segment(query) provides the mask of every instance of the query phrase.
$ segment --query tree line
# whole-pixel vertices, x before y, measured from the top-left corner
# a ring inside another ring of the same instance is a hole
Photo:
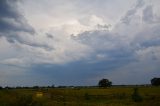
[[[14,87],[10,87],[8,86],[4,87],[0,86],[0,90],[3,89],[41,89],[50,88],[54,88],[56,87],[53,85],[49,86],[40,86],[26,87],[19,87],[21,86]],[[104,79],[99,80],[98,84],[98,87],[109,87],[112,86],[112,82],[108,79],[102,78]],[[93,87],[97,87],[97,86],[59,86],[55,88],[84,88]],[[156,77],[150,80],[151,81],[151,85],[154,86],[160,86],[160,78],[156,78]]]
[[[107,79],[104,79],[104,78],[100,80],[98,84],[99,87],[108,87],[112,86],[112,82]],[[158,78],[154,77],[156,78],[151,79],[151,85],[154,86],[160,86],[160,78]]]

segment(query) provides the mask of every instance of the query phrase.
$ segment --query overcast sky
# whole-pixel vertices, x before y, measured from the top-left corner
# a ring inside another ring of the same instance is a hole
[[[41,85],[39,86],[48,85],[97,85],[98,81],[103,78],[107,78],[113,82],[113,84],[148,84],[153,77],[160,77],[160,11],[159,0],[0,0],[0,86],[28,86]]]

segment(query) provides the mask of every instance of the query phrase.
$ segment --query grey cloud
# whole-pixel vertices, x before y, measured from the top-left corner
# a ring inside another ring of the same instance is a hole
[[[22,40],[21,42],[20,40],[20,43],[33,47],[37,47],[45,49],[47,51],[55,50],[54,49],[54,47],[52,47],[46,44],[43,44],[34,42],[26,41]]]
[[[122,17],[121,22],[125,24],[131,24],[129,23],[133,20],[132,19],[135,15],[139,8],[142,8],[144,5],[145,4],[143,0],[137,0],[136,5],[131,9],[127,11],[124,17]]]
[[[122,43],[122,39],[120,38],[117,39],[116,33],[115,35],[114,33],[104,30],[100,31],[102,30],[96,30],[94,31],[87,31],[80,34],[76,37],[74,39],[84,44],[86,44],[93,47],[97,49],[97,48],[101,48],[97,45],[101,45],[102,47],[102,49],[107,48],[111,46],[118,45],[116,44]],[[114,44],[113,42],[114,40]]]
[[[123,65],[122,63],[120,67],[121,67],[125,64],[126,66],[129,62],[133,62],[138,60],[136,52],[139,50],[144,50],[151,47],[155,47],[158,49],[157,47],[160,47],[160,35],[159,37],[160,33],[159,34],[160,27],[158,23],[157,24],[157,25],[146,27],[141,28],[144,30],[138,30],[137,33],[133,34],[134,38],[130,39],[129,37],[126,39],[122,37],[130,36],[128,34],[123,36],[119,35],[117,35],[121,32],[113,33],[115,32],[103,31],[87,31],[78,35],[79,36],[72,36],[73,39],[83,44],[87,45],[92,48],[95,52],[94,52],[90,55],[91,61],[95,60],[96,61],[100,61],[95,59],[98,54],[102,54],[105,55],[104,58],[105,62],[109,64],[113,62],[114,63],[113,61],[118,62],[118,61],[123,62],[125,63]],[[133,28],[137,26],[126,26]],[[131,30],[130,33],[132,33]],[[150,61],[149,59],[148,61]],[[116,64],[118,64],[117,62]],[[114,67],[116,67],[115,65]],[[127,41],[128,40],[130,41]]]
[[[159,51],[160,43],[160,38],[159,34],[160,26],[156,24],[156,26],[145,28],[135,35],[135,39],[132,40],[134,41],[130,41],[128,47],[127,44],[122,39],[120,36],[116,35],[112,32],[103,31],[99,31],[85,32],[76,37],[72,38],[84,44],[88,45],[95,50],[95,53],[91,54],[91,60],[84,60],[87,61],[95,61],[93,60],[97,61],[89,64],[85,63],[85,67],[84,71],[88,69],[89,72],[91,69],[93,74],[90,74],[90,78],[98,76],[99,77],[105,77],[113,79],[113,81],[120,84],[124,83],[128,84],[128,83],[132,84],[143,83],[150,83],[146,81],[148,80],[148,78],[152,77],[158,73],[159,66],[157,65],[160,61],[158,57],[159,55],[157,52]],[[95,56],[98,54],[104,54],[110,58],[104,57],[106,59],[102,60],[96,60]],[[136,55],[136,51],[140,51],[138,50],[142,51],[143,56],[141,56],[137,58]],[[149,57],[152,57],[143,61],[139,61],[139,58],[143,57],[144,55],[148,58]],[[155,49],[150,49],[150,51],[146,51],[152,53],[151,55],[147,54],[145,50],[148,48],[154,48],[155,46]],[[142,80],[140,80],[141,77],[145,75],[146,73],[147,77]],[[116,46],[112,46],[112,48],[105,48],[111,46],[112,43]],[[137,76],[137,80],[131,80]],[[133,67],[132,68],[132,64],[137,64]],[[139,48],[136,47],[137,44],[139,44]],[[77,65],[76,67],[82,67],[78,65]],[[154,69],[153,69],[149,67],[154,67]],[[83,69],[79,68],[77,69],[83,70]],[[114,72],[113,70],[119,70]],[[119,74],[120,76],[122,78],[119,78]],[[156,66],[155,64],[151,63],[156,63]],[[145,54],[143,54],[144,51]],[[125,68],[125,69],[122,68],[126,67]],[[96,74],[96,76],[93,75]],[[148,68],[145,67],[147,66]]]
[[[122,60],[117,58],[118,59],[107,61],[109,60],[98,61],[91,63],[89,63],[87,59],[85,60],[78,61],[66,64],[67,65],[63,65],[47,64],[41,64],[33,65],[33,67],[31,67],[32,73],[33,74],[37,76],[37,72],[39,76],[40,75],[44,75],[48,77],[49,78],[53,79],[53,81],[57,81],[54,83],[58,84],[69,85],[69,84],[78,85],[87,85],[88,82],[87,81],[92,79],[91,84],[95,85],[98,82],[95,79],[98,76],[100,76],[105,73],[115,69],[121,67],[126,64],[130,62],[129,60],[123,61]],[[93,61],[96,58],[92,58]],[[94,82],[93,80],[94,79]]]
[[[137,11],[136,9],[132,9],[130,10],[126,13],[125,17],[124,17],[121,19],[122,23],[129,24],[132,18],[135,14]]]
[[[34,29],[28,24],[24,17],[20,14],[19,13],[17,9],[16,8],[16,4],[17,0],[11,0],[13,1],[5,0],[1,0],[0,3],[0,32],[7,33],[9,30],[9,32],[12,31],[22,31],[32,33],[34,33]]]
[[[12,9],[12,7],[8,4],[12,2],[13,3],[17,1],[15,0],[10,1],[8,0],[1,0],[0,3],[1,7],[0,5],[0,14],[1,12],[0,16],[3,17],[11,17],[9,18],[13,17],[18,18],[18,15],[16,11],[14,10],[16,9]]]
[[[99,25],[97,25],[98,29],[108,30],[111,26],[110,24],[108,25],[104,24],[106,25],[97,24]]]
[[[107,31],[92,31],[88,32],[85,32],[76,37],[72,38],[75,40],[90,47],[94,50],[94,53],[91,54],[91,57],[93,60],[97,58],[95,57],[100,54],[103,54],[107,56],[105,60],[120,61],[118,60],[124,61],[122,60],[126,61],[131,60],[133,59],[134,61],[134,53],[132,49],[133,48],[128,47],[128,45],[124,42],[123,38],[117,37],[119,36],[115,34]]]
[[[139,8],[143,7],[145,3],[144,0],[137,0],[137,3],[135,7],[138,8]]]
[[[27,33],[22,34],[22,35],[16,32],[17,33],[13,32],[9,33],[9,31],[6,35],[6,33],[3,33],[3,37],[5,37],[8,42],[11,43],[19,43],[23,45],[27,45],[33,47],[42,48],[48,51],[55,49],[54,48],[45,43],[37,42],[32,40],[31,42],[29,39],[22,38],[24,37],[21,36],[30,36],[32,35],[27,35]]]
[[[45,75],[45,76],[50,78],[56,82],[55,84],[70,85],[68,84],[82,85],[86,85],[89,83],[86,81],[92,80],[90,84],[96,84],[98,78],[106,77],[111,79],[114,83],[115,84],[138,84],[149,83],[148,80],[156,75],[158,75],[158,70],[159,68],[158,64],[160,60],[158,58],[150,60],[145,60],[145,64],[144,61],[138,61],[137,57],[135,52],[138,50],[143,50],[145,48],[160,46],[159,32],[160,28],[158,24],[157,26],[151,27],[147,29],[144,28],[143,31],[141,31],[136,35],[134,40],[129,43],[131,44],[127,45],[126,42],[117,33],[117,36],[114,32],[104,31],[89,31],[82,33],[77,36],[72,36],[72,39],[83,44],[87,45],[92,48],[96,52],[92,52],[88,58],[77,61],[76,61],[69,63],[64,64],[66,65],[44,64],[40,64],[34,65],[31,69],[33,73],[36,77],[38,71],[39,76],[40,75]],[[105,55],[102,60],[99,60],[95,57],[99,54],[101,54]],[[136,46],[137,42],[140,46],[140,48],[137,48]],[[145,74],[145,78],[142,79],[142,78]],[[136,80],[132,80],[135,78],[136,76]],[[152,52],[155,53],[155,51]],[[146,56],[149,57],[149,55]]]
[[[52,34],[48,33],[46,33],[47,37],[53,39],[54,38]]]
[[[143,11],[143,20],[148,23],[152,23],[154,20],[153,9],[151,5],[147,6]]]
[[[37,43],[35,40],[35,42],[31,41],[28,40],[23,38],[23,36],[35,36],[35,31],[32,26],[30,26],[24,16],[21,15],[17,9],[17,4],[15,4],[19,1],[15,0],[0,0],[0,37],[4,37],[6,38],[8,42],[13,43],[17,42],[23,44],[28,45],[34,47],[39,47],[43,48],[47,50],[49,50],[54,49],[46,44]]]
[[[134,40],[131,42],[135,44],[133,45],[134,47],[137,43],[139,46],[137,49],[145,48],[154,47],[158,47],[159,46],[160,48],[160,31],[159,33],[160,29],[160,25],[159,24],[152,27],[150,25],[150,28],[147,28],[140,32],[136,34]]]
[[[157,78],[160,74],[159,72],[159,68],[160,68],[158,64],[159,64],[159,61],[150,61],[148,64],[148,61],[144,61],[146,62],[141,63],[143,62],[134,62],[126,66],[119,68],[116,70],[111,72],[107,72],[106,75],[106,76],[111,77],[112,81],[117,84],[146,84],[150,83],[150,79],[157,76]]]

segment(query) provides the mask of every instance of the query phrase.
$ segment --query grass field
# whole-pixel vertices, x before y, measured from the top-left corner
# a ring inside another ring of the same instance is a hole
[[[6,89],[0,90],[0,106],[160,106],[160,87],[137,87],[138,89],[138,94],[137,98],[141,97],[141,100],[137,101],[136,102],[133,98],[133,94],[134,90],[133,87],[113,87],[109,88],[62,88],[38,89]]]

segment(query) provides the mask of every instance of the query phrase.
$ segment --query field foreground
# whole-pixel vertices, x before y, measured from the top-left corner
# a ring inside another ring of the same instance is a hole
[[[135,91],[132,87],[112,87],[110,88],[62,88],[38,89],[4,89],[0,90],[0,106],[160,106],[160,87],[136,87],[138,88],[136,92]]]

